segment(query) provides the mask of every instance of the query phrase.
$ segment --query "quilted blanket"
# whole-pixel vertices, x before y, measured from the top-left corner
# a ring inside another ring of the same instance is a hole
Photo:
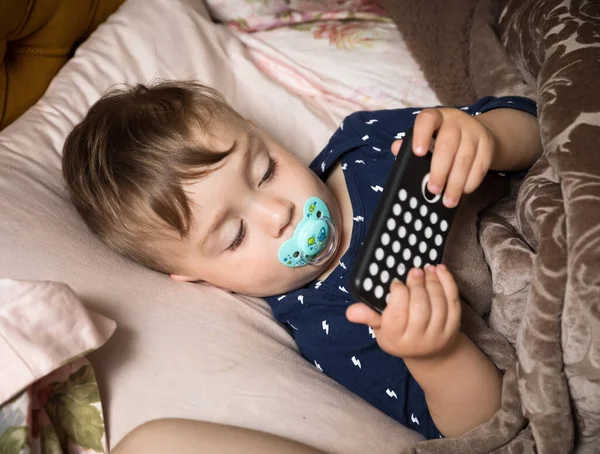
[[[458,279],[465,309],[464,329],[504,372],[502,409],[488,422],[459,438],[424,442],[407,450],[416,453],[479,452],[600,453],[600,89],[600,3],[592,0],[510,0],[506,2],[483,0],[383,1],[442,102],[449,104],[467,103],[479,96],[508,93],[529,95],[538,101],[540,129],[544,153],[523,181],[508,188],[490,180],[463,203],[460,229],[455,229],[444,258]]]

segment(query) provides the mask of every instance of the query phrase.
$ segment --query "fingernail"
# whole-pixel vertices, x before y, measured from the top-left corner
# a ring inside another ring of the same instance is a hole
[[[425,266],[425,270],[428,272],[434,272],[435,270],[435,268],[431,265],[429,264]]]
[[[416,277],[421,277],[423,274],[423,270],[419,268],[413,268],[412,271],[413,276]]]
[[[431,184],[428,184],[429,191],[434,194],[437,194],[441,191],[441,187],[439,185],[433,184],[429,183]]]
[[[444,197],[444,205],[449,208],[450,208],[454,207],[456,203],[456,199],[449,197]]]
[[[423,156],[425,153],[425,148],[422,146],[416,146],[414,150],[415,154],[417,154],[419,156]]]
[[[442,270],[446,270],[447,269],[445,265],[443,264],[438,264],[437,267],[438,268]]]

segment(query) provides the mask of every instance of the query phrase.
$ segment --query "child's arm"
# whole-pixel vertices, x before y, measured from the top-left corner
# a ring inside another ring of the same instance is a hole
[[[387,307],[381,316],[363,304],[355,304],[348,309],[347,318],[351,321],[368,325],[374,329],[378,343],[383,350],[395,356],[403,358],[412,375],[423,389],[432,419],[441,433],[448,437],[461,435],[487,420],[500,408],[502,379],[500,373],[489,359],[459,330],[461,313],[457,287],[449,271],[442,265],[425,269],[412,269],[405,285],[398,281],[393,282]]]
[[[492,110],[475,117],[491,131],[496,141],[496,150],[490,168],[494,170],[504,170],[508,171],[524,169],[532,165],[539,157],[543,151],[538,123],[536,117],[520,110],[499,108]]]

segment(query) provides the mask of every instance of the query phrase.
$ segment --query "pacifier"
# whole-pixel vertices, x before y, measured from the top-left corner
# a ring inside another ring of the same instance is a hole
[[[329,259],[337,249],[338,237],[335,225],[330,218],[330,214],[325,202],[316,197],[311,197],[305,203],[303,210],[303,218],[296,228],[292,238],[281,245],[278,254],[279,261],[289,267],[298,267],[308,265],[317,265]]]

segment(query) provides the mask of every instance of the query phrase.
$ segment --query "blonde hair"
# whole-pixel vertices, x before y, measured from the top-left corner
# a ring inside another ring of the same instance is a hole
[[[232,150],[218,151],[208,148],[205,140],[201,141],[202,132],[208,132],[214,119],[227,119],[239,122],[245,120],[233,110],[216,90],[194,82],[182,81],[167,81],[148,86],[140,84],[130,87],[112,90],[94,104],[85,117],[67,137],[63,150],[63,174],[75,207],[90,229],[113,249],[149,267],[165,272],[173,272],[168,261],[153,245],[157,230],[171,229],[183,238],[188,235],[193,220],[189,202],[184,187],[185,183],[208,174]]]

